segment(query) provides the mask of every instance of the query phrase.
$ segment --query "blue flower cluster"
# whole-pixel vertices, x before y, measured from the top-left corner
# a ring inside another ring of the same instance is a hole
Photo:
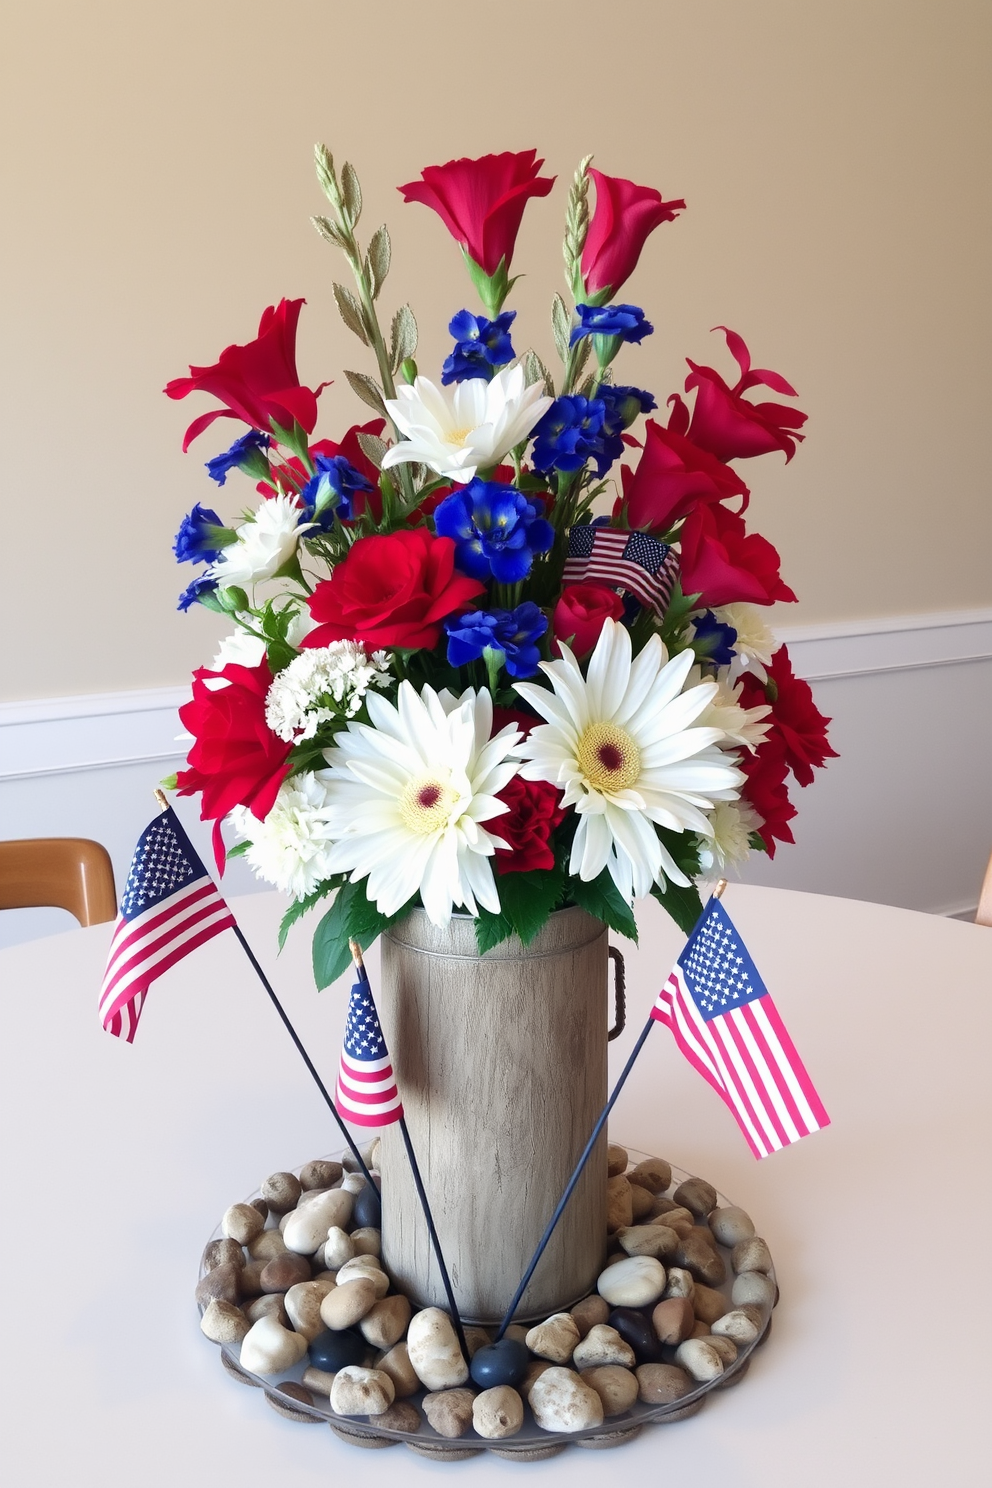
[[[532,459],[535,469],[545,473],[553,469],[568,473],[580,470],[590,458],[595,460],[597,478],[602,478],[610,467],[623,453],[622,433],[639,415],[657,407],[656,401],[650,393],[631,387],[616,387],[606,384],[598,389],[595,398],[590,400],[580,395],[569,395],[557,399],[535,427]]]
[[[234,534],[224,527],[219,516],[211,509],[205,508],[198,503],[183,520],[174,542],[173,550],[178,562],[212,562],[218,558],[223,548]]]
[[[442,501],[433,514],[437,534],[453,539],[456,544],[456,562],[462,571],[479,580],[494,578],[498,583],[512,584],[523,580],[531,570],[534,554],[549,551],[554,542],[554,530],[543,514],[543,503],[538,499],[530,500],[513,486],[484,481],[477,477]]]
[[[507,672],[514,678],[527,678],[536,674],[540,660],[538,641],[548,628],[548,619],[535,603],[526,601],[513,610],[471,611],[446,621],[445,628],[448,636],[447,659],[452,666],[461,666],[481,658],[487,649],[502,653]]]
[[[712,610],[706,610],[702,615],[694,618],[692,622],[696,633],[692,648],[700,660],[704,659],[716,666],[730,665],[735,655],[734,647],[737,640],[737,632],[734,627],[718,620]]]
[[[492,321],[463,309],[455,315],[449,324],[449,333],[455,338],[455,347],[443,365],[441,382],[445,385],[475,378],[491,379],[498,368],[513,360],[515,355],[509,335],[509,328],[516,315],[515,311],[503,312]]]
[[[319,454],[314,457],[315,473],[299,494],[304,509],[300,521],[315,523],[318,531],[330,531],[336,515],[346,521],[354,518],[354,494],[358,492],[371,492],[373,488],[369,480],[363,475],[343,456],[327,456]]]
[[[586,335],[598,335],[618,338],[623,342],[638,343],[653,332],[654,326],[647,321],[641,308],[626,304],[612,304],[599,307],[579,303],[576,308],[580,323],[571,331],[570,346]]]
[[[259,453],[271,445],[270,435],[252,429],[237,440],[228,450],[206,462],[208,476],[221,486],[225,484],[227,475],[233,468],[241,468],[262,478],[267,474],[267,462]]]
[[[177,609],[183,612],[187,611],[193,603],[199,602],[203,594],[217,590],[217,581],[202,574],[193,580],[179,598]]]

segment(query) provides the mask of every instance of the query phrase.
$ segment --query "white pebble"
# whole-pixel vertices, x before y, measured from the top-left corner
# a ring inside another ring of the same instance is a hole
[[[664,1267],[656,1258],[648,1256],[631,1256],[609,1267],[599,1277],[597,1287],[600,1294],[612,1306],[646,1306],[660,1299],[666,1286],[666,1272]]]

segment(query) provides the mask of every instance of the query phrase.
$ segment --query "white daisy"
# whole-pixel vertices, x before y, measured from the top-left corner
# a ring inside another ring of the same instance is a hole
[[[716,799],[736,796],[744,777],[716,746],[724,735],[718,727],[690,727],[716,694],[715,683],[706,683],[682,692],[695,657],[687,650],[669,662],[661,640],[655,635],[633,661],[629,633],[619,622],[607,620],[590,660],[586,679],[568,646],[561,645],[561,660],[541,664],[555,692],[534,684],[516,683],[516,691],[548,722],[533,729],[517,752],[528,761],[519,772],[526,778],[547,780],[562,787],[564,806],[574,806],[579,816],[569,867],[570,873],[589,882],[606,867],[626,900],[646,894],[654,882],[663,887],[665,878],[685,887],[689,882],[659,839],[654,825],[711,836],[707,815]]]
[[[499,371],[489,382],[477,377],[443,388],[420,376],[412,385],[399,385],[395,400],[387,400],[386,408],[397,429],[407,437],[390,448],[383,458],[382,469],[411,461],[426,464],[440,475],[462,485],[472,480],[478,470],[495,466],[506,453],[524,440],[553,401],[543,393],[543,383],[527,386],[521,365]]]
[[[498,913],[499,903],[489,859],[504,841],[481,826],[509,809],[495,796],[517,772],[517,762],[506,758],[522,734],[510,726],[491,739],[492,699],[488,691],[467,690],[460,699],[442,699],[428,686],[420,693],[406,680],[400,685],[396,706],[372,692],[365,698],[372,726],[350,722],[325,753],[329,768],[320,774],[327,787],[328,819],[337,840],[328,857],[333,871],[350,873],[352,883],[368,877],[367,894],[383,914],[393,914],[419,891],[428,916],[438,925],[446,924],[457,905],[476,916],[479,905]]]
[[[235,807],[228,819],[240,839],[251,842],[245,857],[257,876],[298,899],[306,896],[333,873],[329,860],[332,835],[328,822],[326,785],[314,773],[302,773],[284,781],[265,820],[260,822],[245,806]]]
[[[737,639],[734,644],[735,655],[730,667],[729,679],[732,686],[744,671],[749,670],[763,683],[767,680],[766,667],[781,644],[773,634],[756,608],[746,603],[735,603],[718,608],[714,613],[718,621],[733,627],[737,634]]]
[[[698,839],[700,869],[703,875],[710,878],[722,876],[728,869],[746,860],[750,854],[749,836],[762,825],[762,819],[748,802],[742,800],[735,802],[718,802],[710,814],[712,837]]]
[[[324,647],[305,650],[276,675],[269,689],[266,700],[266,723],[281,740],[292,742],[312,738],[321,724],[334,718],[355,717],[370,686],[381,687],[393,680],[389,669],[392,659],[388,652],[381,650],[369,654],[360,642],[341,640]]]
[[[256,582],[273,577],[296,552],[300,536],[315,524],[309,523],[300,524],[301,509],[294,496],[280,494],[262,501],[251,519],[237,528],[237,540],[223,549],[220,556],[206,571],[206,576],[215,579],[221,588],[233,586],[247,587]]]
[[[743,684],[730,685],[729,680],[729,668],[721,668],[715,679],[716,692],[696,721],[699,725],[717,728],[723,731],[725,738],[721,743],[724,748],[746,748],[753,752],[764,739],[770,727],[771,705],[764,704],[748,709],[741,707],[739,701]],[[691,669],[686,685],[687,689],[703,685],[702,669],[697,665]]]

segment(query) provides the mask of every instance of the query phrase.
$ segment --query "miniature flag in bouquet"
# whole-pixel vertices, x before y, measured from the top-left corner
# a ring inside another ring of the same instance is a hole
[[[338,1112],[344,1118],[361,1125],[385,1126],[403,1118],[403,1112],[387,1048],[364,966],[359,966],[357,980],[352,987],[335,1097]]]
[[[122,897],[120,914],[111,943],[99,1004],[103,1029],[132,1043],[148,987],[169,968],[227,928],[235,926],[235,920],[171,808],[166,808],[143,832],[136,847]]]
[[[678,572],[678,558],[671,546],[648,534],[615,530],[593,524],[580,524],[570,528],[568,555],[563,573],[564,585],[596,582],[625,590],[661,617],[665,613]]]
[[[713,897],[652,1008],[651,1017],[670,1028],[682,1053],[730,1107],[755,1155],[760,1158],[830,1124],[828,1116],[772,1000],[737,931],[718,898]]]

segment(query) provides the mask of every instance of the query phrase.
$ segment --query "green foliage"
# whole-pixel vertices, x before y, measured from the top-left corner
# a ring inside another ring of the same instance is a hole
[[[495,914],[481,907],[475,923],[477,945],[480,955],[484,954],[502,941],[508,939],[514,932],[513,926],[505,914]]]
[[[748,837],[748,842],[751,849],[755,851],[767,853],[768,849],[764,840],[758,832],[751,832]]]
[[[525,946],[534,939],[562,898],[565,882],[564,870],[557,863],[554,869],[494,875],[502,913],[496,914],[481,908],[476,921],[476,940],[481,955],[515,933]]]
[[[569,895],[576,904],[603,921],[618,933],[636,943],[638,939],[637,928],[632,907],[621,895],[607,869],[604,869],[596,879],[586,882],[576,878],[568,878],[566,887]]]
[[[309,895],[300,900],[296,900],[285,913],[280,924],[278,936],[279,951],[283,949],[290,928],[319,902],[338,887],[344,880],[340,874],[322,883]]]
[[[350,939],[354,937],[364,952],[384,930],[408,913],[414,901],[410,901],[393,915],[383,915],[366,896],[365,881],[355,884],[345,882],[340,887],[333,904],[318,925],[313,937],[312,954],[314,977],[318,990],[322,990],[343,974],[351,963]]]
[[[683,932],[688,936],[698,920],[703,908],[699,893],[695,886],[691,884],[684,888],[667,881],[664,891],[657,885],[653,885],[651,893],[665,909]]]
[[[226,862],[243,856],[247,852],[251,845],[248,839],[233,846],[226,851]]]
[[[160,787],[163,791],[172,792],[176,790],[178,785],[177,773],[173,773],[165,778],[160,782]]]

